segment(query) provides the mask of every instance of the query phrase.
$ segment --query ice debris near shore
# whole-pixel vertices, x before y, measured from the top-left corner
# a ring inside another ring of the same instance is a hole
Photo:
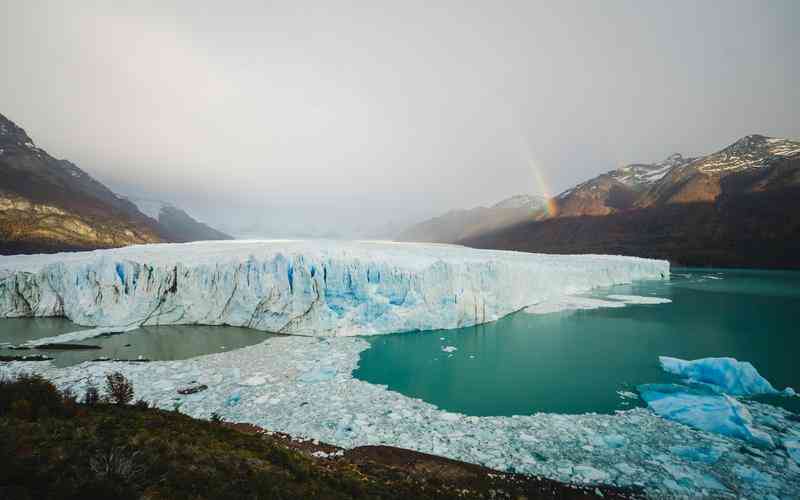
[[[297,437],[311,438],[345,447],[385,444],[436,454],[502,470],[534,474],[559,480],[637,486],[654,498],[696,497],[795,498],[800,475],[797,459],[800,424],[787,410],[750,401],[740,403],[777,446],[760,450],[737,438],[706,432],[662,418],[644,407],[608,415],[579,415],[537,414],[506,417],[478,417],[443,411],[430,404],[353,378],[360,352],[370,346],[363,338],[312,338],[281,335],[247,348],[178,361],[142,363],[86,363],[60,369],[49,362],[0,364],[0,376],[37,372],[63,387],[72,387],[80,396],[89,382],[101,387],[104,374],[119,370],[133,382],[137,396],[168,410],[179,404],[180,411],[195,417],[209,418],[214,411],[229,421],[247,422]],[[177,391],[193,384],[204,384],[208,389],[184,395]]]
[[[0,256],[0,317],[65,316],[79,325],[105,327],[178,324],[232,325],[274,332],[316,336],[346,336],[461,327],[492,321],[530,305],[563,295],[587,292],[593,288],[647,279],[668,278],[669,264],[665,261],[631,257],[588,255],[564,256],[481,250],[451,245],[378,242],[292,241],[223,241],[132,246],[118,249],[48,255]]]

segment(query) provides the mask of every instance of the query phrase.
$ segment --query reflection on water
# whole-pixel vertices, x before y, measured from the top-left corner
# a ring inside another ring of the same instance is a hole
[[[752,362],[761,373],[777,387],[800,387],[800,370],[795,362],[800,348],[800,330],[796,327],[795,313],[800,307],[800,272],[734,271],[679,269],[668,282],[645,282],[611,288],[604,293],[665,297],[674,303],[662,305],[635,305],[622,308],[574,311],[540,315],[518,313],[490,324],[456,330],[398,334],[367,338],[372,347],[362,353],[356,377],[429,402],[448,410],[475,415],[500,415],[529,414],[539,411],[564,413],[611,412],[636,405],[638,400],[625,397],[624,391],[635,392],[636,384],[675,381],[661,370],[656,359],[661,355],[692,359],[714,356],[729,356]],[[770,402],[800,412],[800,398],[770,398]],[[447,345],[457,348],[452,352],[442,351]]]
[[[102,357],[117,359],[136,359],[140,357],[153,360],[177,360],[249,346],[263,341],[272,335],[262,332],[249,329],[225,326],[168,326],[146,327],[133,331],[115,335],[90,339],[78,342],[80,344],[101,346],[100,350],[61,351],[45,350],[13,351],[6,349],[0,349],[0,355],[14,355],[44,354],[53,358],[56,366],[67,366]],[[0,342],[14,344],[19,344],[29,340],[57,335],[81,329],[65,319],[43,318],[39,319],[24,319],[0,320]]]

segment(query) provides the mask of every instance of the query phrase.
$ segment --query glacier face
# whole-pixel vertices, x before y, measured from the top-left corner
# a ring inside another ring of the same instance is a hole
[[[79,325],[105,327],[130,327],[138,325],[179,324],[233,325],[280,333],[319,336],[344,336],[461,327],[491,321],[528,306],[598,287],[646,279],[661,279],[669,276],[669,262],[631,257],[589,255],[567,256],[479,250],[447,245],[380,242],[289,241],[226,241],[132,246],[118,249],[48,255],[24,255],[0,257],[0,317],[65,316]]]

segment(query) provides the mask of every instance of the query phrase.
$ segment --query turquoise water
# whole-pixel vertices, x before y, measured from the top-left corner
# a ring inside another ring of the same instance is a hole
[[[691,359],[714,356],[729,356],[749,361],[777,388],[791,386],[800,389],[800,329],[797,318],[800,307],[800,272],[675,269],[669,281],[645,282],[610,288],[592,295],[628,294],[669,298],[673,303],[660,305],[629,305],[623,308],[571,311],[540,315],[518,313],[489,324],[455,330],[423,332],[364,337],[372,346],[362,353],[356,377],[426,401],[448,410],[474,415],[509,415],[542,412],[575,413],[609,413],[641,404],[638,399],[620,396],[619,391],[634,392],[637,384],[675,380],[660,370],[657,356],[662,355]],[[772,397],[767,401],[800,412],[800,398]],[[458,348],[452,354],[441,351],[444,345]]]
[[[16,351],[0,348],[0,354],[20,356],[40,354],[54,358],[54,363],[58,366],[68,366],[103,357],[114,359],[137,359],[141,357],[152,360],[177,360],[249,346],[264,341],[270,334],[250,329],[222,326],[168,326],[146,327],[129,332],[69,343],[100,346],[100,349],[86,350],[33,350]],[[20,344],[26,341],[72,332],[83,329],[65,319],[55,318],[39,318],[35,319],[10,319],[0,320],[0,343]]]

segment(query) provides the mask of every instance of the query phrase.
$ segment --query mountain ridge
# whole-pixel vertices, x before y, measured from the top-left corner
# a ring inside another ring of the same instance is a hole
[[[752,266],[800,268],[800,141],[750,134],[713,153],[695,158],[674,154],[657,163],[633,163],[598,175],[562,192],[551,200],[554,211],[543,216],[524,218],[503,227],[491,227],[457,239],[444,232],[428,236],[427,241],[461,244],[483,248],[560,253],[616,253],[668,259],[677,263],[695,265]],[[415,232],[407,229],[400,238]]]
[[[18,253],[47,252],[115,247],[136,244],[176,241],[176,231],[146,216],[132,202],[116,193],[68,160],[56,158],[37,146],[22,127],[0,113],[0,253]]]

